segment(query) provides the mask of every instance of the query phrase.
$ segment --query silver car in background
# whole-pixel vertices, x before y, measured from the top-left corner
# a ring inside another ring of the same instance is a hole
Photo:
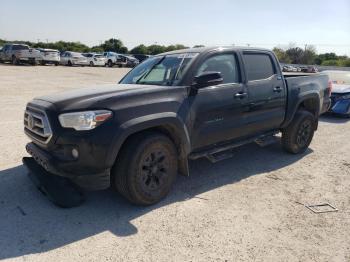
[[[60,64],[63,65],[73,66],[74,65],[85,66],[89,65],[88,62],[87,58],[80,53],[76,52],[66,51],[62,53],[61,52],[60,60]]]
[[[42,65],[49,64],[59,65],[60,59],[59,51],[57,50],[51,49],[37,48],[38,51],[40,51],[41,61],[41,63]]]

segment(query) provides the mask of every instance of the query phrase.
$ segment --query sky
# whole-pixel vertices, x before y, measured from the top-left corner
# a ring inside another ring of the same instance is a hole
[[[145,1],[129,0],[125,1],[101,0],[96,1],[88,0],[2,0],[0,7],[0,38],[8,40],[51,41],[79,41],[90,46],[97,45],[103,41],[113,37],[121,39],[128,49],[142,43],[148,45],[157,43],[165,45],[176,44],[183,44],[187,46],[202,44],[207,46],[218,45],[247,45],[268,48],[276,46],[287,47],[291,42],[304,48],[306,44],[314,45],[319,53],[334,52],[340,55],[350,55],[350,0],[294,0],[290,1],[278,0],[195,0],[149,0]]]

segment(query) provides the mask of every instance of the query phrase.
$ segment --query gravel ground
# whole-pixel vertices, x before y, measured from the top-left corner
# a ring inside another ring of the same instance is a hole
[[[1,148],[0,157],[0,259],[19,261],[310,261],[350,261],[350,142],[349,137],[350,121],[332,117],[322,117],[319,128],[309,149],[305,154],[297,156],[284,153],[278,144],[262,148],[252,144],[237,149],[233,158],[214,164],[202,159],[190,163],[191,177],[179,177],[170,195],[159,204],[146,208],[133,206],[111,190],[89,193],[85,205],[71,209],[61,209],[51,204],[31,183],[21,162],[27,140],[22,131],[22,120],[25,103],[35,96],[73,88],[99,84],[115,83],[126,73],[126,69],[97,68],[41,67],[0,65],[0,144]],[[296,202],[311,204],[329,202],[340,210],[333,213],[315,214]]]

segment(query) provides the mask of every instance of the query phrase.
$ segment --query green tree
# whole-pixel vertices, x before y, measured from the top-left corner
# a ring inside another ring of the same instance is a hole
[[[338,60],[333,59],[331,60],[326,60],[321,63],[322,66],[338,66]]]
[[[128,51],[127,47],[125,47],[122,41],[118,39],[110,38],[112,39],[107,40],[102,44],[98,47],[100,47],[105,51],[110,51],[120,53],[127,53]]]
[[[304,53],[303,49],[302,49],[298,47],[292,47],[288,49],[287,48],[286,53],[291,61],[292,64],[301,64],[303,61],[303,57]]]
[[[131,50],[130,51],[131,54],[145,54],[143,55],[149,54],[148,46],[147,48],[146,46],[142,44],[140,45],[139,45],[135,47]]]
[[[159,54],[165,52],[166,52],[166,47],[164,46],[159,45],[156,44],[148,46],[149,54],[154,55]]]
[[[304,50],[303,55],[301,61],[302,64],[313,64],[315,63],[315,59],[317,56],[316,52],[316,48],[314,46],[310,45],[308,45]]]
[[[278,59],[281,63],[291,63],[291,60],[287,54],[286,51],[281,48],[277,47],[276,46],[273,50],[273,51],[276,55]]]

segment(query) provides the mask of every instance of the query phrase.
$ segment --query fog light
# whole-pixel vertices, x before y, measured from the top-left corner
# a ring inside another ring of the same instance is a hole
[[[75,158],[78,158],[79,157],[79,153],[77,149],[75,148],[73,148],[71,154],[72,152],[72,156]]]

